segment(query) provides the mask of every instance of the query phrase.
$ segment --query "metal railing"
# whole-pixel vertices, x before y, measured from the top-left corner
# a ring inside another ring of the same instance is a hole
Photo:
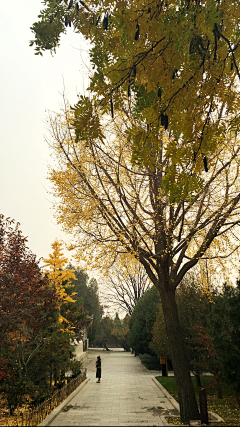
[[[23,412],[15,415],[4,418],[4,425],[7,426],[37,426],[58,406],[86,379],[86,369],[84,369],[79,376],[73,379],[67,384],[60,389],[54,392],[51,397],[35,408]],[[2,421],[0,420],[0,426]]]

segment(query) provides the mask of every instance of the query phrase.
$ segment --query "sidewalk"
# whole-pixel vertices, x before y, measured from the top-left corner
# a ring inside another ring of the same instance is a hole
[[[84,366],[87,367],[87,380],[80,387],[78,391],[76,391],[51,414],[47,417],[41,425],[60,426],[135,426],[143,425],[146,426],[159,426],[168,425],[165,418],[172,415],[177,415],[178,413],[171,401],[170,396],[164,394],[163,390],[153,378],[160,373],[147,370],[141,363],[139,359],[130,353],[125,352],[120,349],[115,349],[109,352],[98,349],[89,349],[87,358],[84,362]],[[98,355],[100,355],[102,360],[102,379],[100,384],[96,383],[95,372],[95,362]]]

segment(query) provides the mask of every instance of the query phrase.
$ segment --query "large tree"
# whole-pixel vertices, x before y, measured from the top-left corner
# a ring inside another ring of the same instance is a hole
[[[212,362],[211,353],[213,349],[211,345],[211,338],[207,335],[208,318],[211,308],[211,303],[208,298],[209,294],[206,295],[206,288],[199,280],[195,272],[189,272],[184,278],[177,289],[176,296],[179,317],[184,338],[191,370],[194,374],[200,386],[200,374],[204,371],[212,371],[213,367],[210,362]],[[171,359],[171,354],[168,343],[164,321],[164,317],[161,304],[159,304],[159,311],[152,332],[152,340],[149,347],[159,356],[168,357]]]
[[[182,346],[174,297],[175,289],[183,276],[214,243],[220,234],[230,230],[238,220],[234,215],[238,208],[237,167],[238,141],[229,136],[233,130],[237,134],[239,127],[239,92],[237,88],[239,77],[239,6],[237,1],[165,1],[124,0],[108,1],[45,0],[39,19],[32,27],[35,37],[36,54],[41,54],[45,50],[53,51],[60,43],[60,35],[71,25],[91,42],[90,56],[93,68],[90,87],[90,98],[80,96],[68,123],[75,128],[70,149],[60,144],[60,149],[68,158],[63,174],[56,175],[62,199],[75,207],[69,212],[63,209],[58,216],[70,231],[76,226],[88,236],[89,249],[93,242],[104,243],[110,249],[106,258],[114,259],[114,251],[119,252],[119,245],[141,261],[154,284],[160,289],[166,323],[175,359],[175,372],[180,395],[181,414],[183,421],[197,417],[197,408],[187,367],[183,368],[186,353],[176,350]],[[117,149],[119,141],[106,143],[101,123],[100,111],[116,117],[115,128],[120,117],[128,122],[124,145]],[[69,197],[61,189],[68,168]],[[86,208],[84,197],[92,201],[90,209]],[[131,165],[131,160],[140,168],[135,170]],[[207,179],[202,172],[212,171]],[[231,174],[236,175],[236,179],[230,180]],[[216,185],[222,189],[217,194]],[[77,206],[70,199],[78,200]],[[184,381],[189,383],[183,390]],[[226,147],[230,138],[230,146]]]
[[[153,163],[149,166],[134,166],[131,161],[132,153],[132,146],[127,137],[127,121],[116,120],[114,127],[103,120],[102,137],[94,136],[75,142],[74,113],[66,110],[62,117],[50,117],[52,140],[52,148],[60,165],[51,171],[50,176],[55,194],[60,198],[56,206],[58,222],[76,237],[76,244],[72,246],[78,251],[80,259],[84,258],[97,267],[105,266],[118,258],[127,262],[133,258],[139,260],[144,267],[150,279],[160,293],[179,396],[181,416],[184,421],[198,417],[198,411],[190,376],[190,371],[178,316],[175,294],[176,289],[186,273],[202,258],[214,259],[228,256],[239,248],[237,230],[239,219],[240,196],[239,189],[239,156],[240,146],[238,138],[231,133],[227,134],[219,149],[211,158],[211,171],[207,174],[203,171],[197,175],[188,173],[179,158],[175,163],[169,154],[168,148],[172,140],[163,130],[158,133],[158,150],[152,151]],[[179,184],[181,177],[185,176],[183,189]],[[163,184],[169,181],[169,190],[163,189]],[[141,123],[135,122],[136,129],[144,127]],[[181,146],[180,139],[177,144]]]

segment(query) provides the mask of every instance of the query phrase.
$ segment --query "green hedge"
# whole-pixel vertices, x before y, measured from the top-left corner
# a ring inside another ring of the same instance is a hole
[[[141,361],[147,369],[152,370],[159,370],[160,372],[161,368],[160,361],[158,357],[151,356],[150,354],[144,353],[146,354],[141,354],[137,357],[139,357]]]

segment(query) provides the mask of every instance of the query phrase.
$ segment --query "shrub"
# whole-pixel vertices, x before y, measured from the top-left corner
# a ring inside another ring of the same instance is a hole
[[[160,370],[161,368],[160,361],[158,357],[151,356],[151,355],[146,353],[144,354],[140,354],[139,357],[141,361],[146,368],[150,370]]]

